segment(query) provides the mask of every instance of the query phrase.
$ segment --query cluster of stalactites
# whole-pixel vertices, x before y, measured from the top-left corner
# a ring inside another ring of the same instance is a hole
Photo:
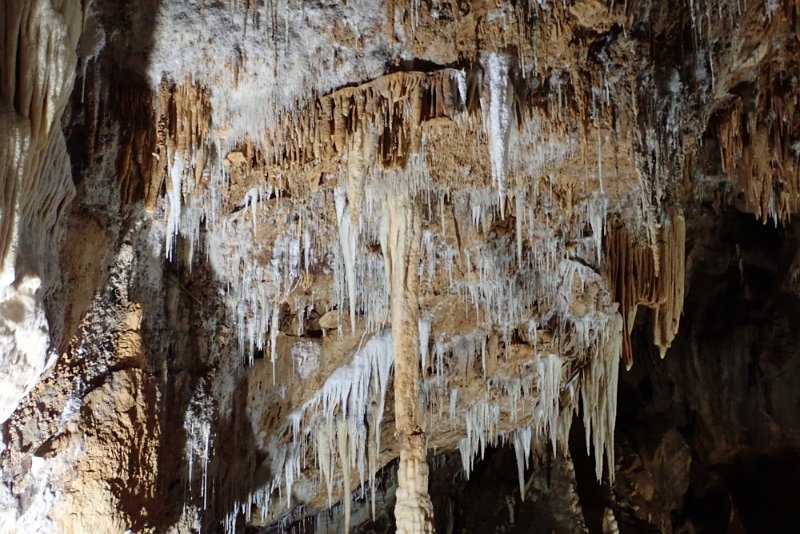
[[[271,163],[278,166],[302,165],[317,160],[334,160],[348,153],[354,137],[372,131],[377,139],[374,159],[385,167],[404,166],[409,156],[419,152],[422,122],[437,118],[453,118],[464,109],[467,91],[464,71],[451,69],[442,69],[431,73],[415,72],[399,72],[382,76],[359,86],[344,88],[319,98],[311,105],[299,110],[284,113],[278,125],[266,134],[265,150]]]
[[[189,244],[194,245],[198,239],[200,222],[208,209],[202,205],[206,190],[200,187],[207,161],[206,154],[211,116],[211,111],[207,91],[202,86],[194,84],[190,81],[179,85],[162,83],[159,101],[159,115],[156,134],[156,149],[152,156],[158,159],[157,171],[145,183],[145,206],[151,209],[155,206],[156,195],[166,181],[166,196],[168,200],[167,217],[166,254],[168,259],[172,259],[175,240],[179,234],[191,236]]]
[[[721,168],[707,167],[702,171],[711,174],[721,171],[731,180],[737,193],[743,193],[744,201],[740,209],[752,212],[762,223],[786,224],[800,208],[800,146],[796,134],[800,120],[795,73],[798,69],[798,64],[785,39],[792,41],[800,30],[800,4],[796,1],[765,0],[754,2],[724,0],[689,1],[688,6],[695,41],[698,87],[693,94],[707,97],[708,117],[708,131],[714,138],[708,147],[719,152]],[[700,88],[706,84],[710,94],[702,95]]]
[[[234,525],[237,513],[243,512],[249,522],[253,503],[259,507],[263,522],[275,511],[269,509],[274,492],[278,493],[287,509],[291,507],[293,486],[307,467],[307,452],[312,450],[320,476],[319,483],[324,486],[331,507],[335,493],[344,496],[345,517],[349,518],[349,497],[353,479],[356,474],[363,494],[370,488],[374,514],[375,492],[375,475],[380,466],[378,462],[381,448],[381,427],[389,381],[393,366],[391,331],[387,329],[375,335],[354,354],[350,362],[334,371],[319,390],[298,409],[286,418],[284,426],[276,432],[270,442],[270,452],[273,476],[272,480],[232,508],[225,524]]]
[[[198,182],[203,175],[206,163],[205,153],[211,121],[211,109],[208,92],[205,87],[187,79],[184,83],[178,84],[163,82],[160,89],[158,106],[159,114],[157,121],[157,147],[166,150],[166,160],[163,164],[163,169],[168,169],[179,156],[191,163],[191,177]],[[155,199],[148,196],[147,206],[153,208]],[[170,178],[168,172],[166,176],[168,189]],[[160,189],[160,184],[154,184],[156,190]]]
[[[267,334],[274,365],[282,304],[288,300],[302,271],[330,256],[341,332],[346,309],[352,334],[356,333],[356,315],[365,314],[368,333],[378,331],[388,319],[389,265],[386,199],[410,194],[415,203],[423,197],[442,211],[447,196],[467,226],[482,227],[504,217],[507,197],[516,222],[516,240],[504,237],[455,248],[442,236],[421,232],[421,274],[444,266],[450,280],[446,292],[461,295],[509,340],[511,332],[527,321],[535,351],[537,323],[557,318],[569,341],[562,355],[535,352],[535,381],[502,391],[514,407],[522,396],[531,398],[529,414],[511,426],[502,433],[498,426],[504,406],[486,399],[457,414],[458,390],[442,387],[450,396],[449,419],[463,419],[467,434],[460,444],[467,474],[477,453],[512,432],[523,464],[527,465],[531,448],[550,441],[554,450],[567,439],[571,418],[582,398],[589,449],[594,451],[599,479],[606,464],[613,478],[613,433],[616,410],[617,363],[624,344],[627,363],[631,360],[628,336],[637,304],[643,303],[657,308],[657,343],[666,348],[675,332],[683,300],[683,220],[679,216],[665,221],[658,253],[640,246],[622,228],[609,230],[606,257],[601,252],[608,202],[601,189],[581,197],[565,196],[565,207],[557,201],[552,178],[507,184],[507,174],[537,175],[551,163],[569,156],[570,143],[532,150],[513,135],[513,90],[505,57],[489,53],[483,58],[487,81],[481,101],[493,187],[465,195],[434,189],[425,164],[422,122],[436,118],[453,118],[466,111],[468,81],[463,71],[444,69],[432,73],[404,72],[383,76],[360,86],[341,89],[300,110],[287,111],[254,152],[259,165],[285,170],[319,162],[347,161],[336,187],[313,188],[310,198],[280,200],[280,192],[260,185],[248,190],[234,215],[219,212],[228,174],[236,164],[247,174],[254,160],[234,152],[211,169],[210,201],[197,194],[206,163],[209,110],[202,89],[189,85],[163,92],[158,136],[164,148],[168,207],[167,255],[171,257],[175,234],[187,234],[203,212],[209,224],[209,257],[216,272],[228,282],[227,299],[239,326],[240,346],[264,348]],[[254,500],[266,515],[272,492],[283,489],[289,506],[294,483],[300,477],[308,454],[313,449],[322,481],[332,497],[340,473],[342,494],[348,495],[354,470],[364,485],[367,459],[371,478],[378,463],[380,428],[388,372],[364,372],[358,351],[345,373],[350,385],[340,385],[338,370],[311,403],[295,413],[271,452],[275,478],[240,506],[248,513]],[[622,318],[607,309],[573,302],[574,287],[585,288],[605,265],[622,306]],[[431,325],[422,317],[417,330],[424,370]],[[526,121],[524,133],[538,142],[548,137],[541,124]],[[453,279],[453,261],[456,256],[466,271],[464,281]],[[375,358],[392,365],[384,340]],[[434,365],[442,370],[443,351],[435,350]],[[380,399],[374,411],[363,409],[370,398]],[[322,206],[334,207],[334,217],[313,215],[326,212]],[[364,252],[378,241],[382,254]],[[263,225],[274,217],[277,224]]]
[[[518,460],[526,466],[519,466],[521,479],[533,450],[543,452],[549,441],[553,454],[567,449],[572,417],[578,410],[578,401],[581,400],[587,443],[587,453],[594,455],[597,479],[602,479],[604,470],[612,482],[614,477],[614,435],[619,364],[623,337],[621,316],[616,313],[597,313],[576,322],[574,335],[583,339],[576,343],[584,359],[577,363],[552,353],[539,353],[531,360],[523,364],[523,369],[529,368],[531,374],[508,376],[498,373],[484,380],[485,395],[480,393],[478,401],[465,407],[453,378],[449,383],[447,375],[434,375],[423,383],[423,404],[430,408],[428,427],[449,426],[462,417],[466,435],[458,442],[465,474],[468,478],[478,454],[482,458],[486,447],[507,442],[509,429],[515,429],[511,437],[513,445],[525,451],[524,455],[517,449]],[[459,359],[459,351],[477,351],[473,358],[487,359],[485,353],[490,350],[485,339],[461,349],[453,349],[453,359]],[[449,409],[441,409],[436,406],[445,403],[440,398],[442,389],[449,391]]]
[[[616,224],[608,230],[606,252],[607,275],[614,300],[619,303],[624,325],[622,357],[627,368],[632,367],[633,355],[630,337],[633,327],[638,306],[643,305],[654,309],[654,342],[659,349],[663,358],[677,333],[684,300],[685,268],[685,219],[674,209],[664,218],[658,231],[658,242],[652,247],[639,244],[626,227]]]
[[[771,64],[763,68],[758,78],[758,94],[755,106],[740,96],[735,97],[726,110],[721,112],[716,131],[723,172],[738,181],[738,187],[744,193],[747,209],[752,211],[757,218],[765,223],[771,219],[775,224],[788,222],[800,208],[800,144],[796,136],[796,128],[800,121],[800,111],[795,92],[786,86],[792,82],[785,79],[786,73],[772,71],[776,67]]]
[[[165,79],[155,90],[119,66],[103,63],[91,71],[84,71],[83,105],[87,118],[86,158],[90,161],[108,150],[105,145],[109,131],[117,135],[116,178],[120,193],[121,208],[142,201],[149,212],[155,210],[165,180],[169,191],[173,189],[175,159],[181,159],[181,187],[188,203],[190,193],[196,187],[211,161],[207,156],[211,143],[209,138],[212,112],[208,88],[188,78],[180,82]]]
[[[511,113],[509,69],[506,57],[487,53],[483,59],[487,87],[469,78],[464,70],[444,69],[429,73],[403,72],[386,75],[356,87],[347,87],[317,99],[313,105],[283,113],[280,123],[266,134],[263,145],[245,153],[230,152],[222,164],[205,161],[205,155],[220,151],[202,141],[208,136],[209,114],[207,95],[203,88],[192,84],[162,86],[155,157],[161,157],[166,176],[167,218],[166,255],[172,259],[176,234],[188,235],[191,250],[199,239],[199,221],[205,219],[211,235],[232,233],[225,229],[226,214],[219,212],[232,204],[220,201],[232,172],[250,173],[252,164],[270,167],[270,161],[280,168],[346,157],[346,192],[341,183],[335,194],[339,245],[333,253],[336,288],[341,312],[345,304],[349,309],[351,334],[356,327],[355,312],[366,312],[368,329],[375,331],[386,321],[386,282],[375,267],[380,261],[361,261],[356,249],[361,249],[380,233],[368,223],[361,209],[372,210],[368,192],[376,177],[401,166],[424,178],[420,179],[383,180],[396,190],[398,183],[427,188],[426,196],[439,196],[440,205],[448,192],[433,193],[427,172],[415,172],[424,165],[421,125],[426,120],[445,117],[451,119],[464,114],[469,92],[484,91],[481,101],[487,133],[491,139],[489,157],[499,199],[490,193],[469,207],[480,222],[486,201],[503,215]],[[511,159],[529,172],[538,172],[557,152],[550,148],[546,154]],[[522,231],[534,232],[533,222],[523,223],[520,215],[518,222],[518,263],[522,263]],[[302,230],[311,237],[302,244],[304,256],[321,256],[307,250],[315,238],[312,224]],[[270,196],[248,196],[241,205],[254,209]],[[209,169],[210,183],[202,187],[198,184],[205,168]],[[367,291],[355,281],[366,275],[375,283],[367,284]],[[525,193],[516,190],[517,204],[524,204]],[[596,240],[602,228],[591,218]],[[286,297],[269,291],[272,302]],[[504,323],[514,322],[511,314],[498,310],[506,316]],[[529,257],[539,257],[534,243]],[[162,186],[157,178],[150,190]],[[449,257],[452,264],[453,251],[444,251]],[[240,280],[232,280],[234,287],[240,285]]]

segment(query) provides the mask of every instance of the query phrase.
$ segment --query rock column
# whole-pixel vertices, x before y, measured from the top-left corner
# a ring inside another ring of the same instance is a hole
[[[419,362],[418,319],[419,315],[418,296],[419,277],[418,271],[421,225],[420,217],[409,194],[389,195],[386,202],[384,252],[390,277],[391,318],[395,369],[394,385],[396,428],[401,447],[395,512],[397,533],[433,533],[433,509],[428,490],[428,471],[425,435],[419,424],[418,415]]]

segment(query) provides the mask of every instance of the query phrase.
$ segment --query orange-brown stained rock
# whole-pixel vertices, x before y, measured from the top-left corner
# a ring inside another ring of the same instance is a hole
[[[655,310],[654,343],[660,348],[662,358],[677,333],[680,316],[683,310],[685,275],[685,222],[682,215],[674,211],[662,224],[658,232],[659,238],[655,248],[638,244],[624,226],[611,226],[606,242],[606,255],[607,275],[615,301],[619,302],[624,323],[623,338],[623,359],[628,370],[633,365],[633,357],[630,336],[632,331],[638,306],[642,304]]]

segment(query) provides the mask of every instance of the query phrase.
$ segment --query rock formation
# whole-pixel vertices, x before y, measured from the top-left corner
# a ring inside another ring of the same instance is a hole
[[[800,472],[794,331],[800,293],[798,233],[792,218],[800,209],[800,116],[798,83],[800,4],[797,0],[347,0],[5,0],[0,12],[0,532],[338,532],[717,531],[758,528],[758,517],[775,532],[794,523],[792,507],[778,498],[754,499],[745,487],[767,487],[758,472]],[[797,482],[776,473],[780,486],[763,494],[798,496]]]

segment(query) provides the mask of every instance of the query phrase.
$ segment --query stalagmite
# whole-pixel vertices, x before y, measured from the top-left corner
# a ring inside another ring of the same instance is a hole
[[[418,327],[419,315],[418,292],[418,268],[421,233],[420,226],[420,216],[410,195],[404,195],[393,195],[386,198],[385,207],[387,255],[385,259],[389,267],[391,291],[391,318],[395,364],[395,380],[394,384],[396,428],[400,442],[400,461],[398,469],[398,485],[395,512],[397,532],[405,534],[433,533],[433,509],[428,490],[428,471],[426,441],[418,415],[419,362],[420,356]]]

